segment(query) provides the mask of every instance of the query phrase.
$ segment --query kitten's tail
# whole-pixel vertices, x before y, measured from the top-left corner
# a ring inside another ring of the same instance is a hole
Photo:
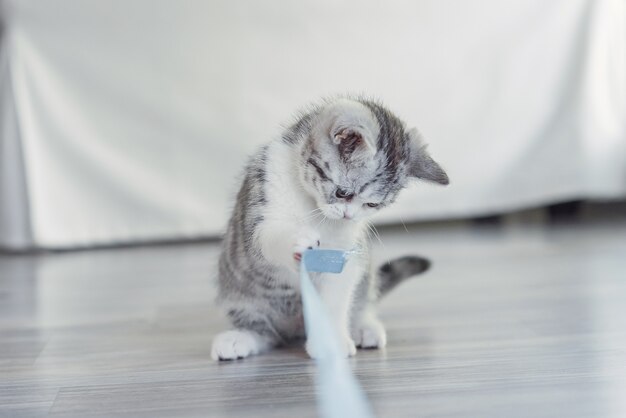
[[[400,283],[406,279],[418,274],[420,274],[428,270],[431,264],[428,259],[417,256],[406,256],[392,260],[382,265],[378,271],[378,289],[379,299],[389,292]]]

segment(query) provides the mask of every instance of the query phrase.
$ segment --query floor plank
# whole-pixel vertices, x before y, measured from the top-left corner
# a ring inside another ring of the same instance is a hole
[[[381,314],[389,333],[389,347],[383,351],[362,351],[349,361],[380,417],[424,416],[439,417],[537,416],[626,417],[626,219],[614,219],[609,222],[593,221],[550,227],[540,225],[488,226],[457,225],[432,227],[415,226],[381,229],[382,242],[374,246],[377,262],[403,254],[419,253],[433,258],[433,270],[402,285],[381,303]],[[216,417],[315,416],[314,366],[300,347],[285,348],[260,357],[218,365],[210,360],[211,337],[227,324],[211,303],[215,293],[211,278],[218,252],[216,244],[177,245],[20,256],[0,256],[0,416],[205,416]]]

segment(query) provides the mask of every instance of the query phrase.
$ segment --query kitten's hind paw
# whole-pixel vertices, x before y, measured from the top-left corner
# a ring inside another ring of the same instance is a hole
[[[241,359],[261,352],[267,349],[270,345],[267,341],[257,334],[246,330],[231,330],[220,333],[214,338],[212,346],[211,357],[215,360],[223,361]]]

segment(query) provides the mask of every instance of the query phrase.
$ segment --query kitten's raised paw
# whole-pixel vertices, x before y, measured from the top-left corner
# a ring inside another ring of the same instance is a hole
[[[229,360],[241,359],[260,352],[264,347],[259,336],[251,332],[243,330],[231,330],[220,333],[213,340],[211,355],[213,359],[222,361]]]
[[[376,319],[370,319],[359,324],[352,332],[352,333],[356,346],[363,349],[368,349],[385,348],[387,341],[386,332],[382,323]]]
[[[295,260],[299,262],[301,258],[303,252],[308,249],[318,248],[320,245],[320,234],[315,230],[311,228],[306,228],[299,232],[296,238],[296,242],[293,248],[293,256]]]

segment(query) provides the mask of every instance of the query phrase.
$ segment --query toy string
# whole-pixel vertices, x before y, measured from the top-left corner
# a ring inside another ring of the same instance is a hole
[[[311,281],[309,275],[309,271],[337,273],[341,272],[348,256],[359,251],[323,250],[306,250],[302,255],[302,260],[300,268],[303,308],[308,344],[314,344],[313,349],[317,355],[316,389],[320,416],[324,418],[347,418],[351,417],[374,418],[371,408],[363,391],[350,369],[344,353],[340,350],[339,341],[328,312]]]

